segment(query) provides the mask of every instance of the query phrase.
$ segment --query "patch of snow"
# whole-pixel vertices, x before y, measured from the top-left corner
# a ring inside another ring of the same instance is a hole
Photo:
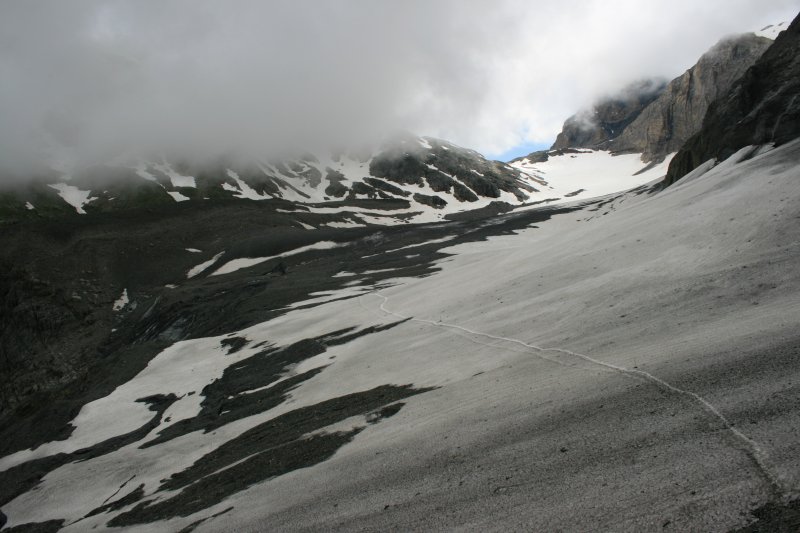
[[[232,260],[227,262],[210,275],[212,276],[230,273],[240,269],[245,268],[277,258],[290,256],[313,250],[326,250],[342,246],[344,245],[331,241],[321,241],[316,243],[291,250],[273,256],[253,258],[241,258]]]
[[[26,209],[30,210],[34,210],[35,208],[33,204],[31,204],[28,200],[25,205]]]
[[[310,305],[317,305],[332,302],[350,297],[362,295],[373,291],[373,287],[369,286],[365,287],[356,287],[348,286],[342,289],[330,291],[322,291],[310,293],[310,296],[316,297],[287,305],[287,309],[296,309],[306,307]]]
[[[187,272],[187,278],[192,278],[196,276],[204,271],[216,262],[225,252],[220,252],[213,257],[209,260],[199,264],[194,267]]]
[[[133,167],[137,175],[148,181],[159,183],[157,179],[153,174],[148,171],[146,162],[140,162],[134,167]]]
[[[295,221],[299,224],[304,228],[310,230],[315,230],[316,228],[314,226],[304,223],[301,221]]]
[[[424,148],[427,149],[433,149],[433,146],[425,139],[421,137],[417,138],[418,143]]]
[[[226,172],[228,176],[236,182],[238,188],[234,187],[227,183],[223,183],[223,188],[230,191],[234,192],[236,197],[246,199],[259,200],[270,199],[272,196],[265,194],[260,194],[251,187],[243,180],[240,177],[235,171],[228,169]]]
[[[176,191],[165,191],[177,202],[178,202],[190,200],[190,198]]]
[[[397,270],[397,268],[388,268],[386,269],[368,270],[363,272],[362,274],[366,275],[382,273],[391,272]]]
[[[194,248],[185,248],[186,251],[193,253],[202,253],[202,250]]]
[[[773,40],[774,41],[781,32],[786,30],[789,26],[789,22],[785,21],[778,24],[773,25],[769,25],[755,32],[754,31],[755,35]]]
[[[50,184],[49,187],[55,189],[63,200],[74,207],[79,214],[85,214],[83,206],[96,199],[94,198],[89,198],[91,191],[83,191],[74,186],[63,183],[58,183],[56,184]]]
[[[182,175],[176,171],[167,163],[161,164],[154,164],[155,168],[166,175],[167,175],[174,187],[196,187],[195,178],[191,176],[186,176]]]
[[[126,287],[122,293],[120,297],[114,302],[112,309],[116,312],[121,310],[128,305],[129,301],[128,293]]]
[[[540,183],[545,182],[549,189],[530,196],[531,201],[559,197],[561,198],[549,204],[560,204],[603,196],[628,190],[645,184],[664,176],[674,154],[668,155],[664,161],[643,172],[646,164],[640,160],[640,154],[613,155],[607,151],[598,151],[586,150],[576,154],[568,154],[557,156],[550,156],[546,162],[532,163],[526,159],[512,163],[512,166]],[[566,195],[582,189],[580,193],[567,197]]]
[[[386,254],[396,252],[402,250],[423,246],[431,244],[435,244],[447,242],[458,237],[454,235],[436,239],[434,239],[420,243],[405,246],[398,248],[392,249],[385,252]]]
[[[324,224],[329,227],[336,228],[345,228],[360,227],[364,227],[364,224],[355,221],[351,219],[346,219],[343,221],[335,221]]]

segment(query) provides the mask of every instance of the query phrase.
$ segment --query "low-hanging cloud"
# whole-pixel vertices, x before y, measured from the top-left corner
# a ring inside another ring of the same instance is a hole
[[[257,153],[321,145],[357,143],[400,129],[444,138],[492,154],[523,142],[551,142],[566,117],[597,97],[645,76],[677,76],[722,36],[792,18],[800,8],[800,0],[618,0],[540,0],[449,0],[229,1],[176,0],[167,2],[10,0],[0,4],[0,166],[18,171],[42,160],[42,150],[60,146],[76,158],[90,162],[122,154],[159,151],[189,156],[236,152]]]

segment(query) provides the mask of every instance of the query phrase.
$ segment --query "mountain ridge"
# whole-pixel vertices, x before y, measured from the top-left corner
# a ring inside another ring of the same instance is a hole
[[[745,146],[759,146],[767,144],[783,144],[800,136],[800,60],[797,53],[800,48],[800,16],[778,34],[773,45],[754,63],[734,85],[729,94],[713,103],[704,118],[702,126],[684,145],[671,163],[663,185],[670,185],[707,161],[723,161]]]
[[[728,92],[733,85],[744,73],[773,43],[772,39],[751,32],[724,38],[702,55],[695,64],[678,77],[664,84],[652,80],[631,84],[615,96],[604,98],[590,108],[568,118],[550,151],[578,148],[590,148],[596,150],[607,150],[613,153],[640,153],[643,161],[647,163],[663,161],[668,154],[676,152],[700,127],[710,104]],[[545,157],[534,152],[525,157],[529,159]],[[611,122],[607,117],[624,117],[623,121]]]
[[[132,160],[52,173],[35,179],[6,185],[0,192],[0,221],[6,222],[46,216],[108,212],[136,207],[153,207],[192,201],[239,199],[256,201],[283,200],[302,205],[348,204],[357,207],[360,201],[387,200],[387,209],[395,212],[400,219],[427,222],[444,218],[445,214],[487,207],[491,202],[524,203],[537,191],[539,183],[505,163],[488,160],[476,152],[442,140],[404,135],[392,138],[374,150],[344,151],[320,157],[310,154],[286,160],[233,159],[195,165],[191,162]],[[362,218],[360,224],[381,223],[381,219]]]

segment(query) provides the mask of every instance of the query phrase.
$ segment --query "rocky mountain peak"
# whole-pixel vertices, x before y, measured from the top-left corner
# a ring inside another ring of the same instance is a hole
[[[707,161],[726,159],[744,147],[753,146],[752,150],[741,155],[742,160],[751,157],[757,152],[758,146],[770,143],[777,145],[786,143],[800,136],[800,54],[800,16],[787,29],[778,34],[773,45],[733,84],[729,92],[710,106],[700,128],[682,147],[671,162],[664,184],[669,185]]]
[[[676,152],[686,140],[699,130],[709,105],[719,97],[728,93],[733,85],[773,42],[770,38],[752,33],[724,38],[703,55],[694,66],[667,84],[660,84],[654,81],[637,83],[625,88],[618,96],[604,99],[594,105],[588,116],[586,112],[575,115],[567,120],[552,149],[583,148],[607,150],[617,153],[641,153],[644,162],[662,161],[668,154]]]
[[[614,95],[601,99],[590,108],[581,111],[567,119],[551,150],[561,150],[569,148],[595,148],[603,146],[621,134],[627,126],[637,118],[641,112],[663,92],[667,85],[666,80],[653,78],[640,80],[629,85]]]

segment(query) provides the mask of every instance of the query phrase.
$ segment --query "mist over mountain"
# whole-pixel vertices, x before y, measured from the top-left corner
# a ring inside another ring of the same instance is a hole
[[[391,3],[348,1],[339,4],[241,1],[236,8],[214,2],[175,1],[159,7],[132,1],[63,3],[5,2],[0,23],[0,119],[5,126],[0,133],[0,179],[41,169],[43,161],[105,163],[116,157],[156,153],[186,159],[242,153],[247,156],[277,156],[301,146],[312,153],[336,145],[358,145],[398,129],[449,140],[490,155],[527,142],[551,142],[567,115],[628,80],[656,76],[673,77],[687,68],[721,36],[789,18],[797,5],[791,0],[692,3],[658,0],[645,10],[632,0],[586,2],[566,8],[561,1],[538,2],[535,10],[522,1],[465,4],[454,0]],[[626,24],[619,24],[616,13],[625,13]]]
[[[644,162],[663,161],[666,156],[675,152],[693,135],[699,131],[708,108],[715,100],[728,93],[733,85],[761,56],[773,44],[771,39],[750,33],[723,39],[702,55],[698,62],[681,75],[668,83],[658,80],[647,80],[630,85],[612,97],[607,97],[596,103],[593,107],[567,119],[551,150],[570,148],[589,148],[613,151],[615,153],[640,153]]]

